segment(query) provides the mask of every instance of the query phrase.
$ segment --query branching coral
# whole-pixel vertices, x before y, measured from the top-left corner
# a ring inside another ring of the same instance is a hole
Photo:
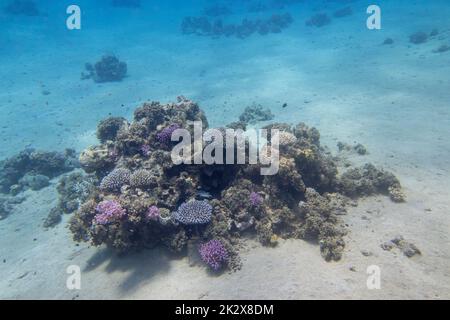
[[[96,208],[97,214],[94,218],[94,222],[97,224],[104,225],[117,220],[125,216],[126,212],[118,202],[114,200],[107,200],[99,203]]]
[[[200,245],[199,252],[203,261],[212,269],[216,271],[220,269],[223,265],[227,263],[229,258],[228,253],[221,241],[214,239]]]

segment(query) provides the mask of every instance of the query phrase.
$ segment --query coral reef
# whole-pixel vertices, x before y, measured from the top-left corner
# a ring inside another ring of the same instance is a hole
[[[112,191],[120,191],[121,187],[125,185],[130,183],[130,180],[131,174],[130,170],[123,168],[118,168],[113,171],[103,178],[100,184],[100,188],[103,190]]]
[[[257,105],[255,104],[253,105],[245,108],[244,112],[240,115],[239,120],[242,122],[246,124],[254,124],[261,121],[266,121],[271,120],[275,117],[274,116],[270,110],[271,109],[264,109],[261,105]]]
[[[116,56],[110,55],[104,55],[101,60],[95,63],[95,65],[88,63],[85,64],[85,68],[88,73],[87,74],[83,72],[81,76],[82,80],[89,79],[93,79],[96,83],[113,82],[122,81],[126,77],[127,73],[127,64],[119,60]]]
[[[100,121],[100,122],[97,127],[97,131],[96,134],[98,139],[103,143],[104,143],[109,140],[115,140],[119,130],[123,127],[122,126],[128,125],[128,123],[125,118],[119,117],[110,117]]]
[[[255,192],[252,192],[249,197],[250,202],[253,207],[258,207],[262,205],[263,204],[264,198],[259,194]]]
[[[76,156],[75,151],[71,149],[67,149],[63,152],[59,152],[37,151],[33,149],[26,149],[10,158],[0,161],[0,193],[9,193],[16,194],[28,188],[35,190],[48,186],[49,180],[62,174],[70,171],[79,166]]]
[[[251,20],[246,18],[239,24],[230,24],[224,23],[222,19],[218,19],[211,21],[206,17],[185,17],[182,23],[181,28],[183,34],[193,34],[217,38],[223,36],[229,37],[234,36],[243,39],[257,33],[261,35],[266,35],[270,33],[280,33],[284,29],[288,28],[292,24],[293,20],[292,16],[287,13],[283,14],[273,14],[270,18],[264,19]]]
[[[22,191],[23,190],[28,188],[35,191],[36,191],[40,190],[50,185],[50,180],[47,176],[40,174],[32,174],[28,173],[18,181]],[[15,189],[12,193],[15,193],[19,190]]]
[[[323,257],[328,261],[340,259],[345,245],[343,238],[346,230],[338,216],[346,213],[346,207],[354,203],[350,198],[379,193],[389,194],[401,190],[398,180],[391,174],[369,165],[359,169],[352,169],[339,176],[335,158],[320,145],[320,132],[301,123],[294,126],[283,123],[272,123],[264,128],[281,130],[280,149],[276,150],[269,143],[261,149],[279,154],[279,171],[276,175],[262,176],[260,172],[262,164],[193,164],[189,161],[176,165],[171,161],[171,147],[162,143],[159,135],[164,129],[176,124],[192,133],[190,121],[203,121],[203,129],[208,128],[207,120],[197,104],[183,97],[179,97],[177,102],[163,105],[157,102],[146,103],[134,111],[134,119],[129,125],[121,127],[114,139],[89,148],[88,152],[104,150],[97,163],[82,153],[81,158],[93,161],[81,161],[82,165],[95,175],[101,182],[71,218],[70,227],[76,241],[88,241],[95,245],[106,245],[122,252],[163,245],[175,253],[192,252],[193,243],[210,243],[212,247],[218,248],[217,240],[227,253],[227,267],[235,271],[241,265],[238,253],[243,235],[255,235],[263,245],[275,246],[281,238],[297,238],[318,243]],[[116,150],[116,155],[113,162],[103,161],[107,156],[106,150]],[[228,125],[240,127],[255,117],[245,117],[244,122]],[[192,160],[197,153],[183,155],[185,160]],[[216,258],[204,258],[213,269],[218,265],[210,263]],[[204,245],[205,257],[207,252],[215,251]],[[248,152],[251,147],[249,140],[245,147]],[[204,144],[200,147],[205,150],[210,144]],[[228,150],[223,146],[224,155]],[[145,155],[142,150],[144,145],[146,150]]]
[[[197,200],[191,200],[191,201],[183,203],[174,214],[174,219],[183,224],[188,225],[206,224],[206,223],[210,222],[212,215],[212,206],[205,200],[201,201]]]
[[[49,228],[53,227],[59,223],[63,214],[70,214],[78,210],[82,203],[84,203],[95,190],[95,186],[98,184],[98,180],[92,175],[87,175],[80,172],[76,172],[63,176],[59,181],[57,186],[58,196],[58,202],[56,206],[52,208],[48,216],[45,220],[43,225],[45,228]]]
[[[35,1],[31,0],[15,0],[11,2],[4,8],[5,12],[9,14],[15,15],[36,16],[40,15],[40,12]]]
[[[377,168],[371,164],[367,164],[362,167],[351,169],[343,173],[339,180],[339,190],[346,195],[354,198],[363,196],[367,196],[375,194],[387,194],[396,202],[401,202],[405,201],[405,197],[401,189],[400,183],[396,177],[391,173]]]
[[[176,124],[172,124],[162,130],[157,134],[157,139],[161,144],[168,145],[171,143],[171,138],[174,131],[181,128],[180,125]]]
[[[126,211],[122,207],[120,203],[114,200],[106,200],[99,203],[96,208],[97,213],[94,217],[94,223],[96,224],[105,225],[121,219],[126,215]]]

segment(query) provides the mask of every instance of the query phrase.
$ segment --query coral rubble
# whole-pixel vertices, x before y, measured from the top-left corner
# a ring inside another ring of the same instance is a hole
[[[172,125],[191,131],[190,122],[202,120],[204,130],[208,127],[206,116],[197,104],[181,96],[176,103],[162,104],[156,102],[146,103],[134,111],[134,118],[129,125],[122,126],[113,139],[90,148],[81,154],[81,164],[101,181],[71,219],[70,228],[76,241],[88,241],[95,245],[105,244],[121,252],[162,245],[175,252],[187,252],[193,243],[203,243],[199,251],[206,263],[213,269],[226,264],[231,269],[239,268],[240,262],[238,254],[240,240],[243,235],[254,235],[263,245],[275,246],[281,238],[298,238],[319,243],[321,253],[326,260],[339,260],[345,247],[344,236],[346,231],[340,216],[346,213],[346,207],[355,202],[350,198],[379,193],[389,194],[402,189],[394,175],[369,165],[339,175],[334,158],[320,144],[320,135],[317,129],[308,127],[303,122],[294,126],[283,123],[272,123],[264,128],[281,130],[280,147],[278,151],[268,144],[263,149],[279,154],[279,174],[264,176],[260,174],[261,164],[186,164],[176,165],[171,158],[171,146],[161,142],[160,132]],[[96,158],[85,156],[93,150],[113,150],[117,151],[114,159],[108,158],[107,152]],[[188,160],[196,156],[195,152],[184,156]],[[209,148],[206,142],[201,150]],[[144,145],[146,153],[141,152]],[[245,148],[250,148],[249,141]]]
[[[381,248],[386,251],[390,251],[395,247],[399,249],[406,257],[411,258],[417,255],[421,255],[422,254],[415,244],[412,243],[407,241],[400,235],[398,235],[391,240],[383,243],[382,245],[381,243]]]

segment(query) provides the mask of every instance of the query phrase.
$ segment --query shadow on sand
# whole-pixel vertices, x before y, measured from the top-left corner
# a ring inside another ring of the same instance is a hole
[[[168,252],[162,248],[158,248],[143,250],[139,252],[126,254],[121,255],[109,248],[101,248],[89,258],[82,272],[89,272],[101,267],[105,263],[104,271],[108,274],[119,272],[124,274],[117,285],[119,292],[124,295],[136,290],[141,286],[147,284],[158,274],[167,274],[170,269],[172,260],[177,259],[181,259],[183,255],[176,255]]]

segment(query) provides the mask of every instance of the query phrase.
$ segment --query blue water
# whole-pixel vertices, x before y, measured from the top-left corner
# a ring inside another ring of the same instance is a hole
[[[142,1],[139,8],[113,7],[110,0],[45,1],[40,0],[35,2],[40,14],[36,16],[17,15],[0,10],[0,160],[10,157],[27,148],[54,150],[73,148],[78,151],[96,143],[95,129],[98,122],[111,115],[131,118],[135,108],[147,100],[170,102],[183,95],[199,103],[205,111],[211,126],[220,126],[237,120],[246,106],[256,103],[271,109],[277,122],[297,123],[303,121],[321,130],[324,144],[335,149],[337,140],[364,143],[372,151],[370,160],[396,170],[398,174],[415,185],[414,166],[439,177],[447,177],[450,167],[450,149],[447,139],[450,133],[450,51],[434,52],[450,44],[450,2],[446,0],[421,1],[383,0],[376,1],[381,10],[381,30],[368,30],[366,8],[375,1],[357,0],[324,0],[284,1],[284,8],[274,7],[272,0],[254,0],[202,1],[190,0]],[[183,18],[202,16],[205,9],[217,4],[226,6],[231,13],[209,19],[221,19],[226,24],[239,24],[243,20],[269,19],[272,15],[289,13],[294,21],[279,32],[262,35],[257,32],[245,38],[188,34],[182,34]],[[79,79],[87,62],[94,63],[106,54],[114,55],[128,64],[128,76],[119,82],[98,83]],[[81,30],[68,30],[66,26],[66,7],[76,3],[81,9]],[[440,32],[420,45],[409,41],[410,34],[421,31],[430,34],[434,28]],[[332,21],[321,27],[307,26],[306,22],[317,13],[326,13]],[[336,18],[332,13],[347,6],[352,9],[352,15]],[[257,2],[267,7],[259,12],[249,12],[247,7]],[[389,46],[381,44],[389,37],[395,42]],[[0,9],[13,1],[0,0]]]
[[[66,27],[68,2],[39,1],[40,16],[30,17],[1,13],[0,57],[2,66],[1,110],[6,124],[20,120],[16,126],[2,125],[2,139],[13,140],[16,149],[32,144],[38,147],[47,147],[55,142],[55,130],[60,131],[53,121],[63,122],[66,132],[58,132],[60,144],[74,135],[72,131],[83,132],[93,128],[98,120],[109,114],[129,116],[132,109],[139,103],[148,99],[169,101],[181,93],[202,103],[214,124],[235,118],[246,105],[254,101],[278,106],[289,94],[292,105],[311,98],[306,93],[309,82],[317,82],[323,85],[329,81],[334,88],[361,84],[353,81],[348,69],[335,70],[344,66],[360,69],[357,73],[366,77],[369,82],[383,69],[383,60],[389,65],[411,64],[416,66],[415,61],[404,61],[405,55],[392,55],[400,46],[405,49],[405,54],[420,54],[412,48],[407,51],[409,34],[421,30],[448,29],[448,3],[444,1],[421,2],[399,1],[379,1],[382,12],[382,30],[369,31],[366,27],[368,1],[297,1],[278,10],[268,5],[268,10],[257,13],[248,13],[246,8],[254,1],[224,1],[232,13],[222,18],[225,22],[236,23],[245,18],[253,19],[270,17],[274,13],[290,13],[295,21],[280,33],[262,36],[257,33],[245,39],[221,37],[217,38],[181,34],[181,23],[185,16],[201,16],[204,8],[214,5],[216,1],[141,1],[142,8],[124,8],[112,7],[109,0],[77,2],[82,12],[82,29],[69,31]],[[85,62],[96,62],[104,54],[115,54],[129,64],[129,77],[120,84],[100,85],[79,81]],[[330,24],[321,28],[308,27],[304,24],[313,14],[324,12],[331,16],[333,12],[350,5],[354,13],[350,16],[333,20]],[[448,42],[448,37],[443,35],[444,39],[432,41],[417,48],[430,50]],[[394,49],[378,45],[388,37],[396,38]],[[1,145],[0,152],[6,156],[16,152],[8,145]],[[51,90],[51,95],[42,97],[41,90],[42,85]],[[384,80],[378,79],[377,84],[384,85]],[[371,63],[375,72],[368,71]],[[372,63],[379,63],[379,69]]]

